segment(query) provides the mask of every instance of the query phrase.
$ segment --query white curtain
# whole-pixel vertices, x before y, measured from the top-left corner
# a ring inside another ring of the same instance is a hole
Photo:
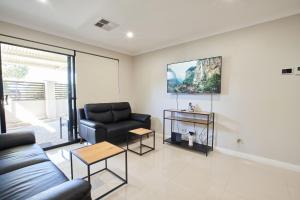
[[[84,106],[84,104],[91,103],[115,102],[119,100],[118,64],[117,60],[110,59],[77,52],[75,57],[76,75],[76,80],[77,102],[77,107],[80,108]]]

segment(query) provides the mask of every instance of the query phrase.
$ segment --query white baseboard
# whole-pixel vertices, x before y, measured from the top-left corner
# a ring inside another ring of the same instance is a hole
[[[221,153],[232,156],[237,157],[244,159],[249,160],[260,163],[272,166],[281,168],[298,172],[300,172],[300,165],[297,165],[272,159],[254,155],[232,150],[226,148],[215,146],[214,149],[215,150],[219,151]],[[162,134],[158,133],[157,136],[161,138],[162,138]]]
[[[281,168],[298,172],[300,172],[300,166],[298,165],[293,164],[276,160],[271,159],[263,157],[245,153],[232,150],[220,147],[215,147],[216,150],[224,154],[225,154],[241,158],[253,161],[264,164],[272,166]]]

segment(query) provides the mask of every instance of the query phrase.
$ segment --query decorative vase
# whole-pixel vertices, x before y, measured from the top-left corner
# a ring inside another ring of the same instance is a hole
[[[189,146],[192,147],[193,145],[193,140],[194,138],[192,134],[191,133],[188,137],[189,141]]]

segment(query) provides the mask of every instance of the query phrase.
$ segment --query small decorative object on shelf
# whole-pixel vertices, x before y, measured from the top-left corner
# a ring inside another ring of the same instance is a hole
[[[188,138],[189,140],[189,146],[192,147],[193,145],[194,140],[194,136],[195,132],[190,131],[189,134]]]
[[[193,110],[193,111],[180,110],[172,109],[168,109],[163,111],[163,143],[167,142],[167,143],[176,145],[180,147],[205,153],[207,157],[209,151],[213,151],[214,139],[214,112],[197,111]],[[190,123],[194,125],[194,126],[198,125],[203,127],[203,131],[206,130],[206,134],[202,136],[204,136],[204,140],[199,142],[195,141],[196,132],[187,132],[188,140],[183,140],[181,136],[187,133],[174,132],[174,121],[177,122]],[[167,137],[165,129],[166,120],[171,120],[171,134]],[[188,105],[192,106],[192,104]],[[193,108],[194,110],[194,107],[190,107]]]
[[[189,103],[188,109],[190,112],[194,112],[195,108],[195,105],[194,107],[190,101]]]

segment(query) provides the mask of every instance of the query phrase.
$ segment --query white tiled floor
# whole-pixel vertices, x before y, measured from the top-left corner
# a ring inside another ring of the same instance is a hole
[[[142,200],[153,199],[157,200],[166,199],[178,200],[180,199],[203,200],[300,200],[300,173],[285,170],[225,155],[215,151],[210,153],[208,157],[203,154],[183,150],[167,144],[163,145],[161,137],[157,137],[156,150],[142,156],[128,152],[128,163],[129,183],[109,195],[104,199],[123,199]],[[68,177],[70,177],[69,150],[83,146],[79,144],[69,146],[52,150],[47,152],[49,156]],[[92,196],[96,197],[106,190],[111,188],[119,183],[117,178],[112,177],[109,173],[105,172],[96,175],[92,177]],[[124,156],[122,154],[113,158],[108,161],[108,167],[121,174],[124,174]],[[86,169],[84,165],[75,159],[74,165],[75,177],[86,176]],[[103,168],[103,162],[91,168],[94,170]]]
[[[41,123],[39,125],[25,124],[20,125],[15,127],[14,128],[12,124],[8,124],[8,133],[20,132],[25,131],[33,131],[35,135],[36,141],[43,148],[68,142],[68,134],[67,117],[63,117],[62,120],[62,138],[60,138],[60,122],[59,118],[55,119],[42,119],[37,122]]]

